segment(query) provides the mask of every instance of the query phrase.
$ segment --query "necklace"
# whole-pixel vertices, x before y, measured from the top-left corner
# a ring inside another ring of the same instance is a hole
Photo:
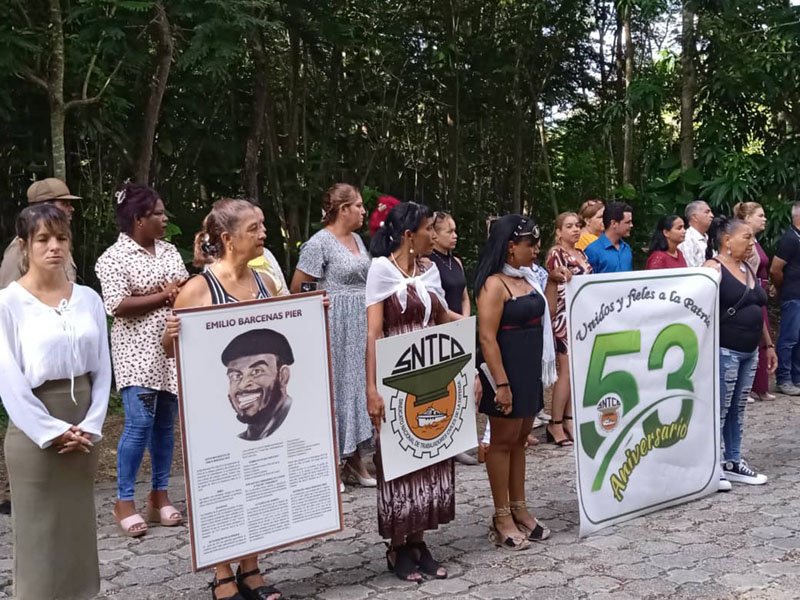
[[[417,273],[416,261],[413,262],[413,271],[411,276],[404,270],[400,266],[397,261],[393,252],[390,255],[392,261],[398,269],[406,278],[413,278]]]
[[[253,289],[253,282],[251,278],[249,287],[246,287],[236,281],[230,276],[230,283],[237,287],[241,290],[246,290],[250,294],[251,298],[257,298],[258,294],[258,291]]]
[[[452,270],[452,256],[450,253],[446,254],[440,252],[434,248],[433,253],[439,257],[443,266],[447,266],[448,270]],[[446,256],[447,262],[445,265],[444,260]]]

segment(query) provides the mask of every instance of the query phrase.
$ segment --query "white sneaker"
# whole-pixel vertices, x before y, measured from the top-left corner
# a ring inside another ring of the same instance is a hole
[[[720,476],[718,488],[718,492],[727,492],[732,489],[732,485],[723,472]]]
[[[752,395],[748,396],[746,403],[754,403],[756,402],[755,398]]]
[[[784,384],[778,384],[776,387],[777,391],[783,394],[791,396],[800,396],[800,388],[791,383],[786,383]]]
[[[550,422],[552,418],[551,415],[547,413],[543,410],[542,410],[538,413],[537,417],[542,421],[546,422]]]
[[[537,416],[534,419],[532,428],[535,429],[541,427],[545,425],[545,421],[544,421]]]
[[[724,475],[730,482],[743,483],[751,485],[762,485],[766,483],[768,479],[765,475],[759,474],[752,470],[747,464],[743,458],[739,463],[727,461],[723,464],[723,469]]]

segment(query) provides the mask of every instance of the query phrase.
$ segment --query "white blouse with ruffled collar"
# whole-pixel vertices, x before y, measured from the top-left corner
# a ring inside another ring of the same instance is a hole
[[[105,311],[100,297],[90,288],[73,283],[71,297],[62,301],[57,309],[44,304],[18,283],[14,282],[0,292],[0,397],[13,423],[41,448],[47,448],[54,439],[74,425],[89,433],[94,443],[102,438],[101,432],[107,409],[111,382],[111,371]],[[31,391],[50,380],[71,380],[87,373],[92,380],[91,405],[83,421],[76,424],[64,422],[51,416],[41,401]]]

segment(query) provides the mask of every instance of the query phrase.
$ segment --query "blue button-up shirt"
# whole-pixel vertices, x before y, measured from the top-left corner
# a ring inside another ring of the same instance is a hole
[[[620,239],[618,248],[608,239],[604,233],[596,240],[585,249],[585,253],[592,267],[594,273],[624,272],[632,270],[632,253],[631,248],[624,240]]]

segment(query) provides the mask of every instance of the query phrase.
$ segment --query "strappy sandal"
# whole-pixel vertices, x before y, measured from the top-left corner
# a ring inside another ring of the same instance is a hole
[[[399,580],[421,583],[423,579],[417,568],[417,564],[410,551],[408,545],[396,546],[387,545],[386,557],[387,563],[387,569],[395,574]],[[421,576],[417,579],[409,579],[410,576],[416,574]],[[390,558],[390,553],[394,553],[394,564]]]
[[[568,430],[564,429],[565,434],[569,440],[574,442],[574,437]],[[569,415],[564,415],[562,420],[567,420],[571,421],[573,420],[573,416]]]
[[[536,519],[536,526],[532,529],[523,523],[514,518],[514,520],[518,528],[527,536],[527,540],[534,542],[541,542],[549,538],[551,534],[550,529],[543,523]],[[510,503],[512,519],[514,511],[527,510],[526,502],[522,501],[514,501]]]
[[[147,520],[152,523],[158,523],[163,526],[168,527],[179,525],[182,521],[182,515],[173,505],[167,505],[160,508],[157,508],[148,502],[147,509]]]
[[[241,566],[238,566],[235,578],[240,594],[244,600],[270,600],[271,596],[278,595],[278,599],[282,598],[281,592],[275,587],[271,585],[265,585],[252,589],[244,583],[245,578],[255,575],[260,574],[260,570],[257,568],[245,573],[241,573]]]
[[[408,543],[407,546],[418,553],[417,562],[423,574],[435,579],[446,579],[448,575],[445,569],[445,574],[439,574],[439,569],[443,568],[441,564],[434,559],[424,540],[418,542]]]
[[[563,420],[557,421],[551,421],[551,423],[547,425],[545,429],[547,442],[552,443],[560,447],[568,447],[574,445],[568,434],[564,431],[565,437],[559,440],[558,441],[549,429],[551,425],[562,424]]]
[[[216,577],[212,582],[208,584],[208,587],[211,588],[212,600],[245,600],[245,598],[240,594],[238,592],[232,596],[228,596],[221,598],[219,598],[215,595],[214,590],[221,585],[236,582],[236,577],[231,576],[220,580],[219,581]]]
[[[115,506],[112,512],[115,520],[122,534],[128,537],[136,538],[144,535],[148,529],[147,525],[143,518],[137,513],[124,518],[118,518]],[[133,528],[140,525],[144,525],[145,526],[142,528],[135,529]]]
[[[509,536],[505,537],[497,528],[496,521],[497,517],[511,516],[511,510],[507,506],[496,509],[495,513],[492,519],[492,525],[488,537],[490,541],[496,546],[509,551],[518,551],[526,549],[530,547],[530,542],[522,535]]]

